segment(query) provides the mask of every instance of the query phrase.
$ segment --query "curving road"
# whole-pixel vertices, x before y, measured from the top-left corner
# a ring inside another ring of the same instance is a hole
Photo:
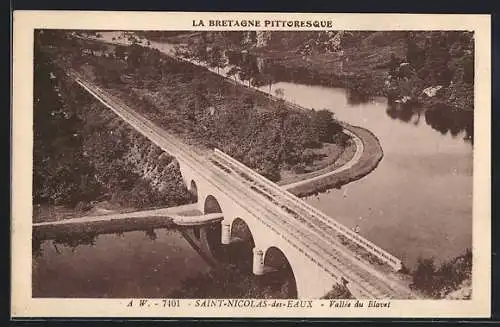
[[[356,151],[351,159],[343,165],[332,171],[316,176],[295,182],[287,184],[282,185],[281,187],[287,190],[291,189],[297,186],[304,185],[314,181],[320,180],[337,174],[341,172],[352,168],[356,164],[358,163],[363,154],[364,146],[363,142],[360,137],[348,129],[344,129],[344,133],[350,136],[354,142],[356,147]]]

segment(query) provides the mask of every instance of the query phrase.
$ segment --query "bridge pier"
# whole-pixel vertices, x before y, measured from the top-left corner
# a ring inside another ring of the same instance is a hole
[[[253,251],[253,274],[258,275],[263,275],[264,273],[264,251],[254,246]]]
[[[221,243],[225,245],[227,245],[231,243],[231,224],[227,222],[222,221],[221,224]]]

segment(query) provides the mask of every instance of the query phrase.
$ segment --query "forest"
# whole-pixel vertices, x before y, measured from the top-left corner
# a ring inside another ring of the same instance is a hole
[[[129,127],[67,78],[61,68],[54,64],[50,57],[36,44],[35,48],[34,77],[34,139],[33,200],[34,204],[66,205],[80,209],[89,209],[91,201],[100,200],[108,200],[124,206],[137,208],[155,206],[169,206],[187,203],[192,200],[182,180],[174,158],[163,153],[160,149]],[[149,170],[149,174],[145,174],[145,170]]]

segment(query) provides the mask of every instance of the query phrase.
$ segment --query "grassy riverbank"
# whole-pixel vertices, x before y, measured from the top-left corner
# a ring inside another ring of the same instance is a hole
[[[376,136],[366,129],[354,126],[347,127],[362,140],[364,149],[362,154],[358,162],[354,164],[352,168],[345,170],[333,175],[327,176],[321,179],[311,181],[308,183],[291,188],[289,191],[298,196],[305,196],[319,193],[332,188],[337,188],[348,183],[359,179],[365,176],[375,169],[383,157],[383,150]]]
[[[356,144],[344,133],[345,143],[342,147],[335,144],[328,143],[324,144],[321,149],[314,150],[314,154],[321,158],[307,165],[301,166],[294,171],[283,169],[281,173],[281,179],[276,183],[279,185],[285,185],[309,179],[335,170],[351,160],[356,150]]]

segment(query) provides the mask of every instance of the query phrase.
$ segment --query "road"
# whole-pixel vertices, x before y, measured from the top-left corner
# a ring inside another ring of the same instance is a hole
[[[341,172],[352,168],[354,165],[358,163],[363,154],[364,149],[364,145],[362,140],[354,133],[347,129],[344,129],[344,133],[350,136],[354,142],[356,147],[356,150],[352,158],[347,162],[341,166],[329,172],[316,176],[295,182],[287,184],[281,185],[284,189],[288,190],[301,185],[307,184],[311,182],[323,179],[337,174]]]
[[[399,284],[397,280],[379,271],[357,256],[325,227],[325,222],[318,219],[318,215],[310,211],[308,206],[302,200],[298,199],[301,208],[288,199],[283,205],[278,205],[250,187],[236,174],[228,173],[213,164],[214,156],[203,153],[183,143],[176,138],[124,104],[120,100],[84,79],[78,75],[74,75],[78,83],[102,103],[161,148],[171,154],[206,178],[211,185],[227,195],[236,203],[258,219],[266,226],[279,235],[292,246],[302,252],[310,259],[312,264],[317,264],[338,281],[342,275],[351,285],[355,285],[366,298],[377,298],[381,299],[394,298],[409,298],[413,296],[407,288]],[[264,183],[260,183],[260,189],[265,188]],[[275,189],[272,197],[280,192]],[[290,214],[290,210],[299,214]],[[281,196],[277,201],[284,201]]]

